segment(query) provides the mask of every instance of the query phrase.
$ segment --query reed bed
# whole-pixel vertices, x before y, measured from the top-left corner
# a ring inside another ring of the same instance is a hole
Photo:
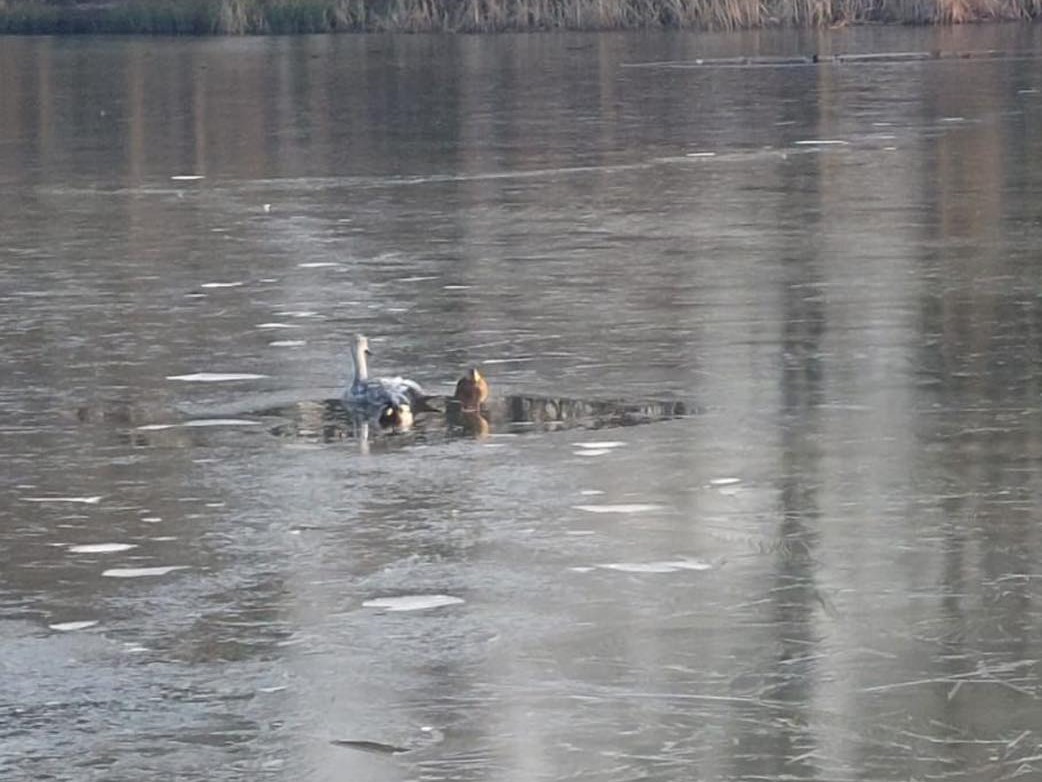
[[[974,21],[1026,19],[1042,16],[1042,0],[103,0],[83,3],[76,0],[0,0],[0,33],[114,33],[206,35],[312,33],[341,31],[460,32],[464,33],[568,29],[575,30],[599,30],[644,28],[731,29],[786,25],[803,27],[868,22],[955,24]]]

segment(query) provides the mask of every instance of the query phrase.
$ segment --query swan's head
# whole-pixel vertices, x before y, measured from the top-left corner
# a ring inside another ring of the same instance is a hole
[[[371,351],[370,351],[367,337],[361,334],[356,334],[355,339],[355,350],[357,355],[362,355],[366,356],[371,355]]]

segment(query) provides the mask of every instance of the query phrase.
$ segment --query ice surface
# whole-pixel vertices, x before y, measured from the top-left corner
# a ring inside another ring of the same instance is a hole
[[[101,575],[105,577],[130,579],[128,578],[154,577],[161,576],[178,570],[187,569],[188,566],[179,565],[177,566],[162,566],[131,568],[113,568],[103,571]]]
[[[95,626],[100,623],[96,620],[82,620],[80,621],[73,621],[51,624],[47,626],[51,629],[62,632],[68,632],[80,630]]]
[[[396,612],[415,611],[461,604],[465,602],[463,599],[449,595],[439,594],[432,595],[409,595],[371,599],[363,602],[363,607],[380,609]]]
[[[68,551],[72,553],[81,553],[85,554],[102,553],[111,553],[130,550],[137,547],[137,544],[121,543],[98,543],[96,544],[81,544],[69,546]]]
[[[592,513],[605,514],[630,514],[650,512],[660,510],[664,507],[658,504],[638,503],[632,503],[628,504],[581,505],[573,506],[574,510],[575,509]]]
[[[174,380],[186,382],[225,382],[251,380],[262,379],[268,376],[263,374],[243,373],[222,373],[201,372],[182,375],[166,376],[166,380]]]

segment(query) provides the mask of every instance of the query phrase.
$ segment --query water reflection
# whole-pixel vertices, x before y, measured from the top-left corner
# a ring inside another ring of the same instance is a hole
[[[6,371],[0,376],[0,621],[8,704],[0,709],[0,776],[219,779],[281,777],[291,768],[305,779],[635,779],[639,778],[1028,779],[1038,770],[1039,551],[1042,317],[1037,188],[1042,149],[1038,74],[1022,62],[939,61],[745,70],[627,67],[700,58],[850,51],[1040,50],[1039,26],[929,30],[777,31],[728,36],[560,36],[308,38],[219,41],[16,40],[0,45],[0,311]],[[388,341],[387,372],[408,371],[447,396],[459,378],[443,368],[481,364],[503,394],[475,413],[445,404],[404,432],[384,431],[327,400],[344,387],[345,337],[361,330]]]
[[[688,415],[690,405],[679,401],[613,402],[519,395],[506,395],[488,400],[480,410],[466,410],[459,401],[451,397],[429,397],[429,403],[440,410],[418,414],[407,428],[389,424],[379,413],[367,417],[345,407],[340,400],[295,403],[250,412],[256,416],[286,419],[269,430],[279,437],[308,438],[329,442],[350,438],[364,442],[376,439],[403,444],[410,442],[432,442],[438,439],[461,437],[486,438],[492,433],[509,434],[628,426],[670,420]],[[392,440],[387,440],[387,435],[403,435]]]

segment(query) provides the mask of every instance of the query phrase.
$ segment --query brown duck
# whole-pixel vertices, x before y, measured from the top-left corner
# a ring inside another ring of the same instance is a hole
[[[463,412],[475,412],[480,410],[481,406],[489,396],[489,388],[487,382],[477,369],[472,367],[467,372],[458,382],[455,390],[454,397],[460,404]]]

